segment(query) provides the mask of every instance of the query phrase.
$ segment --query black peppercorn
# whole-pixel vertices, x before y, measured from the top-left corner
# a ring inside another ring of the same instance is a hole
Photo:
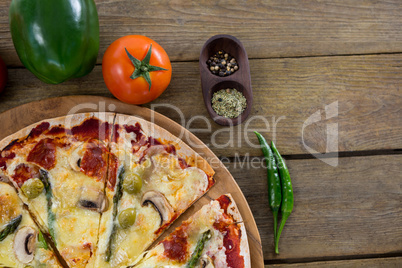
[[[208,65],[211,72],[213,74],[221,76],[221,77],[230,75],[234,73],[239,68],[235,58],[233,57],[228,53],[222,50],[219,50],[216,54],[209,58],[208,62],[207,60],[207,65]]]

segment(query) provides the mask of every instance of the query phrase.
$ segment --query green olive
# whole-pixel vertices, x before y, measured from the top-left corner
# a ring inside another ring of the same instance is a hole
[[[38,197],[42,192],[44,188],[44,184],[42,182],[39,178],[32,178],[28,180],[22,185],[21,189],[26,196],[30,199],[32,199]]]
[[[127,174],[127,175],[124,179],[123,184],[123,188],[127,193],[132,194],[138,193],[141,190],[142,186],[142,180],[139,176],[131,172]]]
[[[120,212],[118,216],[118,220],[121,227],[124,229],[128,228],[134,224],[136,219],[136,210],[133,208],[129,208]]]

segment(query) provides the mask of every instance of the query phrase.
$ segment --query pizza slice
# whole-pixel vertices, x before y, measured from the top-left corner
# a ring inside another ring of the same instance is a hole
[[[104,194],[108,160],[108,145],[114,118],[114,114],[102,114],[106,119],[100,119],[100,114],[90,113],[57,118],[43,121],[22,130],[1,142],[1,150],[0,167],[6,172],[17,189],[20,197],[37,219],[42,228],[51,236],[61,255],[70,267],[84,267],[91,262],[94,256],[98,239],[100,216],[103,211],[107,209],[108,204]]]
[[[213,186],[214,182],[212,177],[214,173],[208,163],[197,154],[185,143],[165,130],[147,121],[131,116],[117,115],[115,122],[112,140],[110,144],[109,173],[108,181],[105,189],[108,200],[112,208],[102,214],[97,255],[95,267],[118,267],[130,265],[138,256],[154,242],[171,223],[199,198]]]
[[[249,250],[246,231],[240,214],[232,197],[228,193],[204,206],[187,220],[185,221],[168,236],[152,249],[140,256],[131,267],[139,268],[160,267],[186,267],[191,268],[195,267],[199,268],[203,267],[207,268],[247,268],[251,267]]]
[[[13,267],[17,268],[34,267],[61,267],[54,254],[47,244],[42,234],[32,219],[28,212],[24,209],[22,201],[18,197],[17,193],[13,187],[4,181],[8,181],[8,178],[0,172],[0,267]]]

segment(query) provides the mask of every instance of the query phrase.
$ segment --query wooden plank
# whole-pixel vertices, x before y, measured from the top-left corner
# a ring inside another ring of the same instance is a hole
[[[402,266],[402,257],[395,257],[393,258],[381,258],[367,259],[351,260],[333,261],[313,262],[305,263],[285,264],[265,265],[265,268],[280,268],[284,267],[289,268],[295,268],[299,267],[300,268],[309,267],[316,268],[321,267],[330,268],[334,267],[341,268],[347,268],[370,267],[379,267],[394,268],[398,268]]]
[[[370,0],[350,1],[346,0],[298,1],[285,1],[281,0],[263,1],[252,0],[248,1],[221,1],[211,0],[199,2],[195,1],[119,1],[97,0],[100,25],[100,52],[98,58],[99,64],[107,47],[119,37],[130,34],[141,34],[152,38],[163,46],[173,61],[197,60],[202,46],[209,37],[218,34],[232,34],[243,42],[250,58],[285,57],[323,55],[335,55],[402,52],[402,18],[402,6],[399,0],[378,1]],[[8,8],[11,0],[1,0],[0,5],[0,54],[9,66],[21,66],[11,41],[8,22]]]
[[[281,236],[279,247],[280,255],[274,254],[273,236],[273,219],[268,203],[266,176],[266,170],[261,164],[261,158],[257,157],[247,159],[243,162],[236,162],[224,163],[227,167],[239,185],[248,201],[260,232],[264,254],[264,259],[274,263],[283,260],[294,262],[335,259],[344,256],[387,254],[402,255],[402,193],[401,189],[402,175],[402,155],[340,158],[338,167],[334,168],[318,160],[292,160],[287,162],[292,180],[295,201],[293,211],[285,226]]]
[[[250,60],[250,64],[254,97],[254,104],[249,118],[240,125],[232,128],[218,126],[210,118],[203,103],[197,62],[183,62],[173,63],[173,76],[169,88],[155,101],[144,106],[150,107],[190,129],[219,156],[262,155],[252,129],[257,129],[269,140],[275,140],[283,155],[308,154],[305,144],[320,153],[326,152],[327,135],[326,131],[327,125],[338,124],[338,149],[332,147],[332,151],[394,150],[402,148],[402,119],[400,112],[402,101],[400,90],[402,83],[402,54],[388,55],[278,59]],[[92,73],[85,77],[66,82],[59,85],[48,85],[41,82],[25,69],[10,69],[10,80],[7,88],[0,96],[0,112],[24,103],[49,97],[83,94],[89,95],[112,96],[104,84],[100,66],[97,66]],[[325,118],[324,106],[338,101],[338,116],[330,119]],[[320,109],[322,121],[306,126],[302,134],[304,123]],[[155,107],[159,105],[170,107]]]

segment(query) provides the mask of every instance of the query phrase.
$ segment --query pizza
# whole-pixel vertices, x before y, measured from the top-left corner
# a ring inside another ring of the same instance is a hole
[[[143,253],[131,267],[141,268],[152,267],[195,267],[222,268],[226,267],[239,268],[250,267],[250,257],[245,227],[240,214],[233,199],[230,194],[225,194],[207,204],[185,221],[168,236],[152,249]]]
[[[41,232],[35,224],[28,212],[24,207],[15,190],[12,186],[7,183],[8,179],[5,175],[0,173],[0,248],[0,267],[16,267],[21,268],[25,267],[26,263],[30,263],[34,267],[62,267],[53,253],[49,248]]]
[[[173,222],[214,185],[214,171],[206,161],[181,140],[155,124],[137,117],[110,113],[85,113],[44,120],[23,129],[0,142],[0,179],[9,182],[13,187],[14,197],[20,203],[13,203],[11,207],[24,205],[24,211],[29,219],[29,213],[33,218],[31,222],[36,234],[43,233],[48,238],[49,246],[46,250],[36,250],[33,259],[25,265],[38,266],[32,262],[42,260],[46,254],[49,259],[56,260],[55,255],[63,267],[130,267],[143,255],[150,246]],[[236,218],[241,214],[223,213],[234,220],[239,228],[237,234],[243,241],[247,241],[245,231],[241,231],[242,225]],[[0,255],[9,247],[0,240]],[[6,217],[1,232],[13,218]],[[12,237],[17,232],[17,228],[7,236]],[[247,255],[242,255],[244,259],[247,264]],[[228,264],[226,267],[241,267]],[[235,204],[229,196],[230,204]]]

